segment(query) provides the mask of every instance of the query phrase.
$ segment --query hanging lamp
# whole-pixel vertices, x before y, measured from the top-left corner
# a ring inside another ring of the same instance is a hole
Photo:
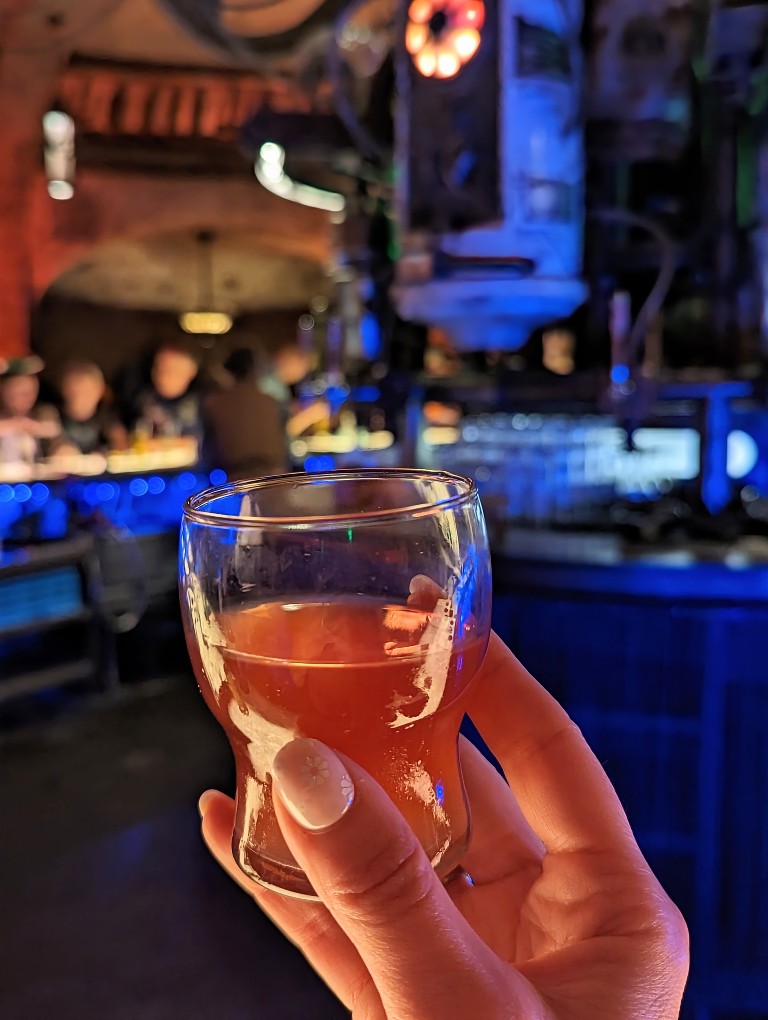
[[[223,335],[231,330],[233,323],[231,314],[215,309],[213,278],[213,244],[216,236],[212,230],[199,231],[196,237],[197,244],[198,270],[197,308],[193,311],[186,311],[179,316],[179,325],[186,333],[198,335]]]

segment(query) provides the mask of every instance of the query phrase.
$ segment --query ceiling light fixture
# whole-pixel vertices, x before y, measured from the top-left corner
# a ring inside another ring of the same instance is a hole
[[[215,310],[212,250],[216,235],[211,231],[200,231],[196,238],[198,249],[198,295],[197,310],[184,312],[179,317],[179,326],[188,334],[214,336],[227,334],[231,329],[233,324],[232,316],[226,312]]]
[[[344,211],[346,204],[344,196],[336,192],[328,191],[294,181],[285,171],[284,167],[286,154],[284,148],[275,142],[267,141],[261,147],[254,169],[255,175],[264,188],[279,197],[309,207],[337,213]]]

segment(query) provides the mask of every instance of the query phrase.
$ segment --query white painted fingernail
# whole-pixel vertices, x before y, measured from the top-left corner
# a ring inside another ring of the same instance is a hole
[[[350,808],[354,799],[354,786],[345,766],[332,750],[319,741],[309,738],[298,738],[285,745],[276,755],[273,765],[273,787],[292,816],[299,825],[311,831],[322,831],[336,824]]]

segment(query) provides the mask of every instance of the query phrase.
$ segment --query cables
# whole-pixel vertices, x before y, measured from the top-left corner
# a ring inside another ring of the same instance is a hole
[[[668,233],[654,221],[642,215],[616,208],[597,208],[588,213],[592,218],[609,223],[621,224],[645,230],[657,241],[661,249],[662,257],[658,275],[653,287],[640,310],[630,333],[630,358],[635,358],[648,328],[660,311],[672,285],[677,267],[678,255],[677,246]]]
[[[345,9],[335,21],[331,36],[327,64],[328,77],[331,88],[335,111],[359,149],[369,158],[373,158],[379,165],[387,166],[392,156],[386,151],[360,121],[344,84],[344,62],[342,58],[340,41],[344,26],[361,8],[367,4],[368,0],[357,0]]]

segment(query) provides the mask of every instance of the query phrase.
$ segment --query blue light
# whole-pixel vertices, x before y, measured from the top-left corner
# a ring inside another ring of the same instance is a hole
[[[180,488],[185,491],[190,491],[196,487],[197,481],[195,475],[190,472],[184,472],[177,478],[177,483]]]
[[[330,386],[326,388],[324,395],[325,400],[331,405],[332,410],[336,411],[341,407],[349,395],[349,388],[346,386]]]
[[[378,321],[374,315],[370,313],[363,316],[360,326],[360,336],[362,352],[365,357],[372,360],[379,356],[381,352],[382,343],[381,332]]]
[[[13,488],[7,484],[0,484],[0,503],[8,503],[12,501],[14,497]]]
[[[52,497],[46,508],[41,528],[42,537],[50,539],[58,539],[66,537],[69,524],[69,509],[63,499]]]
[[[14,497],[17,502],[22,503],[29,501],[32,495],[30,487],[25,484],[17,484],[14,489]]]
[[[616,385],[621,385],[627,382],[630,377],[630,371],[628,365],[617,364],[611,370],[611,380]]]
[[[117,491],[113,484],[105,482],[98,485],[97,492],[98,502],[107,502],[115,498]]]
[[[163,479],[158,476],[151,476],[148,481],[148,488],[149,492],[155,495],[162,493],[165,489],[165,483]]]
[[[362,386],[358,387],[351,392],[351,397],[355,402],[362,403],[374,403],[380,399],[381,393],[379,387],[372,385],[367,386]]]
[[[38,482],[31,486],[31,497],[34,502],[44,503],[49,499],[50,491],[47,486],[42,483]]]
[[[438,781],[435,786],[435,790],[437,802],[439,806],[443,806],[445,796],[444,791],[444,787],[442,782]]]
[[[209,477],[211,485],[216,486],[224,484],[227,480],[227,475],[222,469],[215,469],[210,473]]]
[[[95,482],[90,482],[85,487],[83,495],[84,501],[91,506],[96,506],[100,501],[99,492],[100,484]]]
[[[148,486],[146,481],[141,478],[134,478],[129,485],[129,489],[132,494],[137,497],[144,496],[148,491]]]
[[[305,470],[310,473],[316,473],[335,470],[335,462],[332,456],[328,455],[313,456],[307,458],[304,463]]]

